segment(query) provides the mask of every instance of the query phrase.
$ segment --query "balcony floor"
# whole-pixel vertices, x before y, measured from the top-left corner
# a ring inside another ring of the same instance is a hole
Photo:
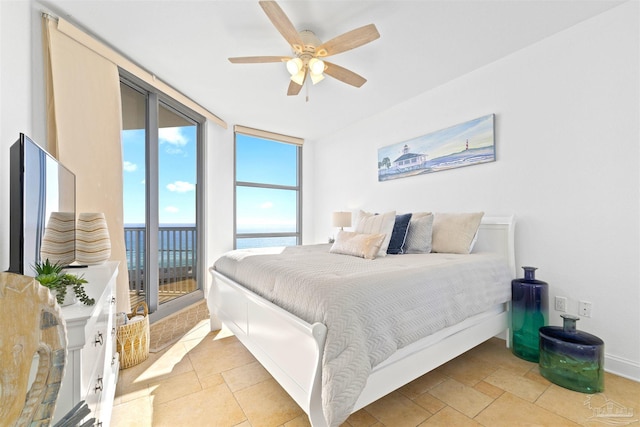
[[[170,301],[184,295],[188,294],[197,290],[197,282],[193,279],[186,279],[188,280],[179,281],[166,284],[160,285],[159,290],[159,303],[162,304]],[[140,302],[145,301],[145,295],[144,291],[140,293],[134,290],[135,291],[130,291],[130,301],[131,307],[135,307]]]

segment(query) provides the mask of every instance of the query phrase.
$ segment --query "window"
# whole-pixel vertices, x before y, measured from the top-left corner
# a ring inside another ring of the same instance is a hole
[[[302,140],[272,133],[236,126],[235,131],[235,248],[290,246],[301,244],[301,166]]]

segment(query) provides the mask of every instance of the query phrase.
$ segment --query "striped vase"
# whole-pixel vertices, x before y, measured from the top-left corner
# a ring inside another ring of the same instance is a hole
[[[109,259],[111,254],[111,245],[106,220],[103,213],[80,213],[78,217],[76,233],[76,261],[81,264],[94,265],[103,263]]]
[[[40,257],[43,262],[48,259],[52,264],[57,263],[67,265],[74,261],[75,227],[75,212],[52,212],[46,225],[43,237],[41,242]]]

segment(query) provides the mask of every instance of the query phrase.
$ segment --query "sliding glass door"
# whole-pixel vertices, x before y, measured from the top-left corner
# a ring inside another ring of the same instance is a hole
[[[201,230],[198,226],[201,215],[201,195],[198,183],[201,179],[201,145],[202,119],[158,92],[123,77],[121,84],[123,119],[123,130],[122,134],[125,237],[130,283],[130,295],[133,306],[138,301],[145,301],[149,307],[153,320],[163,317],[198,300],[203,297],[198,268],[201,237]]]

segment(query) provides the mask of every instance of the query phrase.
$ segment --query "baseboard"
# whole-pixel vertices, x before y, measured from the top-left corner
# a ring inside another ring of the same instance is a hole
[[[605,353],[605,371],[626,378],[639,382],[640,382],[640,364],[631,360],[625,359]]]

